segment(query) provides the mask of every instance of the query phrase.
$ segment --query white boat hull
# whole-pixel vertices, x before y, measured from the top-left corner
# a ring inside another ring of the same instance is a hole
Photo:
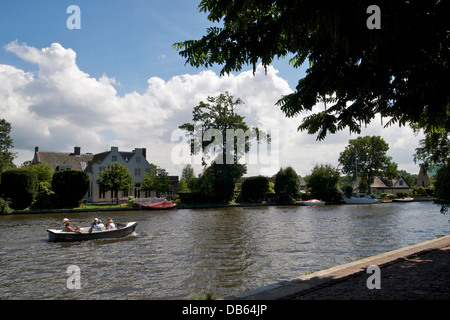
[[[349,198],[344,198],[344,202],[348,204],[373,204],[380,203],[380,200],[369,197],[353,197]]]

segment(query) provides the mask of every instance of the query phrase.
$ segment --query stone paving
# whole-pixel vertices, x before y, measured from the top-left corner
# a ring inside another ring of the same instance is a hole
[[[335,267],[295,279],[274,284],[253,290],[224,297],[223,300],[450,300],[450,235],[371,257],[355,262]],[[369,266],[375,266],[379,268],[377,272],[368,272]],[[380,289],[372,288],[375,284],[379,285]]]

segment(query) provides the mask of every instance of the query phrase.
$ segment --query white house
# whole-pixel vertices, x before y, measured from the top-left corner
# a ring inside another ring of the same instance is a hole
[[[110,201],[117,197],[111,192],[107,192],[100,190],[96,182],[100,172],[106,170],[109,164],[116,162],[124,165],[127,167],[133,178],[133,187],[131,190],[123,191],[119,191],[118,198],[133,196],[137,198],[146,197],[150,197],[150,192],[141,190],[141,183],[144,178],[146,172],[150,172],[152,165],[146,160],[146,148],[136,148],[131,152],[118,151],[118,147],[111,147],[110,151],[105,152],[94,155],[92,159],[88,164],[86,171],[88,174],[90,181],[90,186],[87,197],[89,202]]]

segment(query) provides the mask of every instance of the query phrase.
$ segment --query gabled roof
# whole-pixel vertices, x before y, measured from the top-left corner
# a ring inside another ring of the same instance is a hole
[[[85,154],[75,155],[74,153],[54,152],[39,151],[37,160],[35,154],[35,159],[33,159],[33,163],[45,163],[49,164],[51,168],[55,170],[59,167],[69,168],[69,167],[73,170],[84,171],[88,164],[88,162],[92,160],[93,156],[92,154]]]

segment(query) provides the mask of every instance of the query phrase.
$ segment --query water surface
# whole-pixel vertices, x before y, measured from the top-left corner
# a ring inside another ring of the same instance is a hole
[[[136,211],[0,216],[0,299],[188,299],[200,294],[211,293],[217,296],[224,296],[304,275],[305,272],[316,271],[435,238],[440,235],[449,234],[449,216],[440,214],[438,206],[427,202],[413,202],[370,205],[350,205],[307,207],[264,207],[201,209],[181,209],[163,212]],[[49,243],[46,229],[59,227],[64,217],[70,218],[73,225],[88,226],[95,217],[105,220],[109,215],[117,222],[138,221],[136,232],[126,238],[96,240],[74,243]],[[66,272],[69,265],[78,265],[81,271],[81,290],[68,290],[66,283],[69,276]]]

